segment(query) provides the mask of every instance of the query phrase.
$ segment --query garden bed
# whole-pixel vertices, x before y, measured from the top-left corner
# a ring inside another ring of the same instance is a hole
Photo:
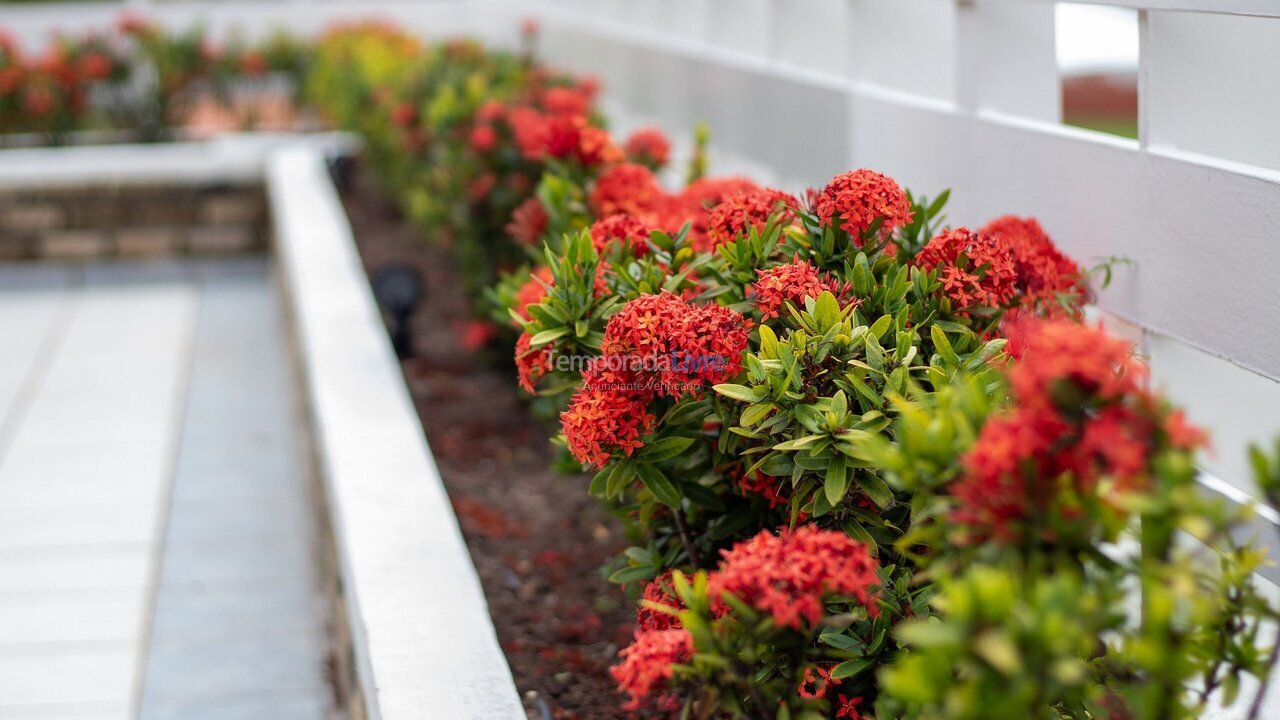
[[[513,372],[498,369],[465,346],[470,316],[459,273],[446,248],[426,243],[384,196],[361,175],[344,202],[365,267],[371,273],[387,262],[408,263],[421,273],[426,289],[424,302],[413,319],[415,357],[402,363],[406,379],[481,579],[498,635],[531,718],[598,720],[638,716],[618,710],[622,698],[608,672],[618,650],[630,640],[634,626],[634,607],[598,570],[626,546],[618,525],[585,490],[589,477],[564,475],[547,468],[551,459],[545,430],[518,399]]]

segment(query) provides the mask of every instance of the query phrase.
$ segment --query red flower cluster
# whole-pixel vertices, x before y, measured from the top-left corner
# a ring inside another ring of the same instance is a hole
[[[823,618],[826,601],[835,597],[853,597],[873,616],[878,614],[875,589],[880,583],[877,563],[865,546],[853,540],[842,532],[821,530],[815,526],[803,526],[793,530],[783,529],[779,536],[767,530],[727,551],[719,569],[709,577],[709,592],[714,599],[728,593],[759,610],[772,615],[777,625],[798,629],[815,627]]]
[[[696,250],[705,251],[735,241],[753,228],[758,232],[763,231],[770,217],[777,216],[783,225],[791,223],[795,216],[793,210],[797,203],[796,199],[790,194],[770,189],[738,191],[730,195],[710,210],[707,221],[706,242],[703,247],[694,246]]]
[[[576,88],[557,86],[546,89],[543,93],[541,99],[541,104],[546,113],[556,116],[587,116],[591,110],[591,98]]]
[[[667,689],[674,674],[674,665],[687,663],[693,654],[693,641],[689,633],[682,629],[669,629],[638,632],[632,644],[618,653],[623,661],[611,668],[611,673],[619,685],[619,689],[629,694],[630,699],[623,709],[634,710],[650,705],[666,710],[674,710],[676,702]]]
[[[1078,319],[1084,298],[1084,274],[1077,264],[1059,251],[1036,219],[1004,216],[986,224],[979,233],[995,238],[1009,249],[1013,257],[1017,289],[1022,307],[1038,309],[1050,317],[1066,316]]]
[[[41,56],[25,57],[13,36],[0,31],[0,102],[0,132],[27,129],[50,130],[59,125],[70,123],[87,110],[90,85],[95,82],[106,80],[122,68],[111,46],[103,38],[91,35],[81,40],[60,39]]]
[[[710,209],[723,202],[731,195],[740,192],[747,192],[760,189],[759,185],[752,180],[744,177],[732,176],[730,177],[706,177],[700,178],[691,183],[681,192],[680,197],[681,204],[691,209]]]
[[[1107,336],[1103,331],[1067,321],[1026,320],[1021,325],[1024,336],[1019,339],[1018,360],[1009,373],[1016,403],[1011,410],[987,421],[975,443],[963,458],[964,474],[952,489],[958,505],[953,520],[969,528],[973,541],[989,538],[1016,543],[1027,536],[1030,522],[1042,523],[1045,518],[1089,522],[1081,503],[1097,491],[1099,478],[1112,477],[1121,490],[1142,490],[1148,483],[1151,457],[1161,446],[1189,450],[1205,442],[1203,435],[1187,424],[1181,413],[1168,411],[1144,387],[1145,369],[1126,342]],[[1035,532],[1038,539],[1049,540],[1050,529]]]
[[[801,681],[797,688],[797,695],[806,699],[816,699],[825,698],[833,686],[838,686],[839,682],[832,679],[831,674],[834,663],[828,666],[814,665],[806,667]]]
[[[649,582],[643,591],[642,602],[637,610],[636,625],[640,631],[665,630],[682,627],[676,615],[651,607],[650,604],[663,606],[679,612],[687,608],[674,591],[672,581],[673,570],[668,570]]]
[[[473,151],[480,154],[488,153],[494,150],[497,146],[499,138],[497,133],[491,125],[484,124],[474,127],[469,137],[468,142]]]
[[[531,347],[531,335],[526,332],[521,334],[516,343],[514,356],[518,374],[519,384],[522,389],[531,394],[536,393],[536,383],[544,375],[552,370],[553,352],[553,345],[551,344],[535,349]]]
[[[838,292],[838,288],[831,280],[820,275],[815,267],[806,261],[797,259],[790,263],[765,270],[758,270],[759,279],[752,285],[755,303],[765,319],[778,317],[785,306],[786,301],[803,310],[805,298],[816,298],[825,291]]]
[[[649,167],[634,163],[625,163],[608,168],[597,178],[587,200],[595,218],[605,218],[618,214],[626,214],[673,235],[686,224],[690,225],[689,242],[696,250],[710,250],[717,244],[708,235],[712,212],[729,197],[739,193],[753,193],[761,190],[754,182],[741,178],[702,178],[690,184],[679,193],[666,193]],[[719,221],[720,236],[732,239],[750,223],[762,225],[778,199],[793,201],[790,196],[769,190],[768,194],[746,201],[735,210],[726,208]]]
[[[551,269],[544,266],[540,266],[532,271],[529,277],[516,292],[515,301],[512,307],[519,316],[526,320],[530,319],[527,309],[529,305],[540,303],[547,296],[547,287],[554,283],[554,279]]]
[[[648,242],[653,229],[648,223],[626,214],[616,214],[594,223],[589,230],[593,245],[599,254],[607,254],[612,248],[620,246],[629,250],[634,257],[642,257],[649,252]]]
[[[787,482],[758,472],[751,474],[745,474],[739,479],[738,487],[746,495],[759,495],[767,501],[770,509],[784,505],[790,500],[780,492]]]
[[[643,295],[627,303],[606,325],[602,349],[606,357],[627,356],[641,360],[652,359],[660,377],[655,389],[658,395],[679,396],[693,388],[725,382],[738,374],[748,340],[747,322],[739,313],[719,305],[695,305],[669,292]]]
[[[644,444],[641,438],[652,430],[657,418],[647,410],[651,392],[633,377],[610,370],[602,358],[597,358],[583,374],[584,385],[574,394],[567,409],[561,413],[561,426],[571,453],[578,461],[600,469],[618,452],[628,456]]]
[[[520,244],[528,246],[535,245],[546,230],[549,224],[550,218],[545,208],[537,197],[530,197],[521,203],[512,213],[510,221],[505,227],[507,234]]]
[[[670,142],[662,131],[656,128],[646,127],[635,131],[626,139],[625,146],[627,158],[632,162],[642,164],[655,169],[663,167],[668,163],[671,147]]]
[[[251,77],[265,74],[270,68],[270,63],[265,55],[255,50],[246,50],[240,56],[237,62],[237,66],[241,73]]]
[[[591,98],[583,89],[558,86],[538,88],[522,101],[508,108],[499,103],[488,102],[480,106],[472,117],[470,145],[478,153],[489,153],[499,144],[499,128],[505,126],[523,158],[538,162],[549,157],[574,160],[582,165],[593,167],[617,162],[622,159],[622,152],[607,132],[590,122]]]
[[[859,169],[838,175],[815,197],[813,210],[824,227],[840,227],[849,233],[856,246],[862,247],[862,236],[876,220],[881,220],[879,231],[884,235],[912,221],[913,215],[909,199],[897,182],[885,175],[868,169]]]
[[[616,451],[629,455],[644,444],[640,438],[652,429],[654,417],[648,410],[648,403],[660,396],[676,397],[701,391],[704,386],[727,381],[739,373],[748,338],[747,322],[740,314],[719,305],[696,306],[669,292],[641,296],[625,304],[608,322],[601,347],[603,352],[583,374],[584,382],[561,417],[562,426],[570,451],[578,461],[602,468]]]
[[[622,163],[607,169],[597,178],[588,198],[589,206],[596,218],[605,218],[617,214],[628,214],[638,218],[650,218],[661,209],[666,200],[666,195],[653,172],[646,167],[631,163]]]
[[[931,271],[936,270],[944,294],[950,299],[953,313],[966,316],[975,310],[983,308],[999,308],[1011,302],[1015,296],[1017,276],[1012,253],[1007,245],[991,236],[975,233],[962,227],[943,231],[933,238],[915,257],[914,262],[920,268]]]

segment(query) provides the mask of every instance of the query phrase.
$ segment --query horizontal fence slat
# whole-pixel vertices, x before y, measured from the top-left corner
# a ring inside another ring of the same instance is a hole
[[[1165,10],[1270,17],[1280,17],[1280,5],[1273,0],[1069,0],[1074,3],[1129,8],[1143,10]],[[1055,5],[1059,0],[966,0],[970,2],[993,4],[1028,4]]]

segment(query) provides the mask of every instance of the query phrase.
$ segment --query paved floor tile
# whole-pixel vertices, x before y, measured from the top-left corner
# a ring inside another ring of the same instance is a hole
[[[233,695],[157,699],[149,702],[144,707],[141,716],[142,720],[311,720],[327,717],[333,702],[323,690],[313,689],[298,691],[279,691]]]
[[[0,720],[167,720],[326,720],[334,716],[325,670],[328,654],[327,603],[320,589],[313,510],[303,453],[302,422],[279,299],[267,261],[257,260],[0,266],[0,486]]]

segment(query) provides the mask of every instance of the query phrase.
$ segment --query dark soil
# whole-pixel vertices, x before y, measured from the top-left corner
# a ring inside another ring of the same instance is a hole
[[[483,585],[497,632],[530,716],[538,720],[605,720],[637,717],[618,708],[624,702],[608,672],[620,646],[629,641],[634,625],[634,607],[621,591],[601,577],[600,567],[626,544],[617,525],[587,492],[588,477],[562,475],[548,468],[552,459],[546,427],[530,416],[519,398],[514,373],[467,350],[470,315],[458,272],[446,249],[427,243],[368,180],[367,173],[360,173],[344,201],[365,267],[371,273],[388,262],[406,263],[421,272],[427,296],[412,320],[414,357],[402,363],[406,379]]]

